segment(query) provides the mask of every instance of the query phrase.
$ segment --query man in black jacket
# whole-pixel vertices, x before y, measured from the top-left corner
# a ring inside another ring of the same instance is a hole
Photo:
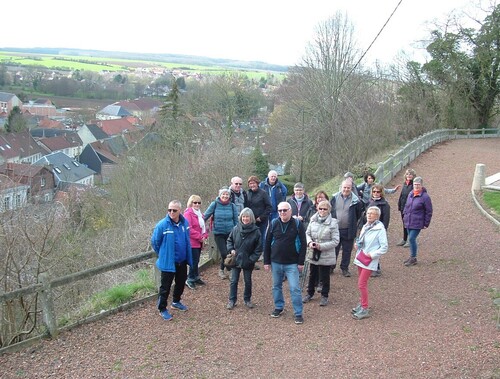
[[[264,254],[264,267],[266,271],[272,270],[273,285],[272,290],[275,308],[271,315],[274,318],[280,317],[284,310],[285,302],[283,294],[283,277],[286,276],[289,286],[291,300],[294,310],[295,324],[303,324],[303,309],[299,279],[299,273],[303,270],[306,252],[306,237],[304,225],[301,221],[292,218],[291,209],[291,205],[287,202],[280,202],[277,208],[279,217],[270,223],[266,239]]]

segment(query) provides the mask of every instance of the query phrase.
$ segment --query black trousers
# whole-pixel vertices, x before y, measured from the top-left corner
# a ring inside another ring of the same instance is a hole
[[[352,249],[354,244],[354,239],[348,239],[348,229],[339,229],[340,240],[339,243],[335,249],[337,259],[337,263],[340,250],[342,247],[342,257],[340,267],[343,270],[348,270],[350,264],[351,258]]]
[[[214,239],[219,252],[221,257],[220,266],[221,271],[225,268],[224,263],[225,258],[226,258],[228,253],[227,250],[227,245],[226,245],[229,234],[214,234]]]
[[[158,308],[161,312],[166,309],[168,304],[168,299],[171,287],[175,278],[175,283],[173,293],[173,302],[179,302],[184,291],[185,286],[185,282],[187,278],[187,266],[188,268],[186,261],[181,263],[176,263],[175,266],[176,272],[169,272],[161,271],[161,281],[159,290],[158,301]]]
[[[328,297],[330,288],[330,274],[331,266],[317,265],[313,264],[309,264],[309,278],[307,291],[308,295],[313,296],[315,291],[315,286],[317,285],[318,281],[322,283],[321,295],[324,297]]]

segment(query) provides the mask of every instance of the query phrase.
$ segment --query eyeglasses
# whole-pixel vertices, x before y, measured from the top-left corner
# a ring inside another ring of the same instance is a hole
[[[317,208],[321,211],[329,210],[328,209],[328,208]]]
[[[372,193],[381,193],[381,191],[379,190],[372,190]]]
[[[235,183],[233,184],[241,186],[243,183]]]
[[[176,209],[168,209],[168,212],[171,213],[176,213],[180,210]]]
[[[286,213],[289,209],[278,209],[278,212],[282,213]]]
[[[193,201],[193,204],[201,204],[201,202],[197,201]]]

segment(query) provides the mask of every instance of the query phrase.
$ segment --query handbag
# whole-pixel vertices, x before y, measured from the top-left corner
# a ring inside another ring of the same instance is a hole
[[[228,254],[226,258],[224,260],[224,266],[227,268],[232,268],[236,266],[236,256],[231,254]]]
[[[360,250],[357,256],[356,257],[357,260],[363,264],[363,265],[368,266],[372,260],[373,259],[369,256],[365,254],[363,250]]]

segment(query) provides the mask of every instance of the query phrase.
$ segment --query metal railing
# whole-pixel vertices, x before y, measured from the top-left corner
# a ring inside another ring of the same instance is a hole
[[[11,300],[38,293],[42,315],[42,320],[46,330],[46,334],[36,336],[0,349],[0,354],[9,351],[21,348],[45,336],[56,337],[59,331],[69,329],[77,325],[89,322],[133,305],[138,302],[142,302],[149,297],[132,302],[87,318],[60,329],[57,324],[57,318],[53,300],[53,289],[62,286],[70,284],[83,279],[89,279],[99,274],[111,271],[148,260],[156,256],[154,252],[150,251],[93,268],[51,280],[46,274],[40,274],[39,283],[7,293],[0,294],[0,303],[3,304]],[[476,129],[454,130],[437,130],[426,134],[409,143],[385,161],[379,164],[375,174],[383,184],[388,183],[396,174],[417,157],[435,144],[448,140],[467,138],[500,138],[500,129]]]
[[[405,145],[404,147],[383,162],[379,163],[377,168],[374,174],[380,181],[384,185],[391,181],[395,177],[397,173],[414,160],[421,154],[434,145],[449,140],[459,139],[500,138],[500,129],[441,129],[427,133]]]

